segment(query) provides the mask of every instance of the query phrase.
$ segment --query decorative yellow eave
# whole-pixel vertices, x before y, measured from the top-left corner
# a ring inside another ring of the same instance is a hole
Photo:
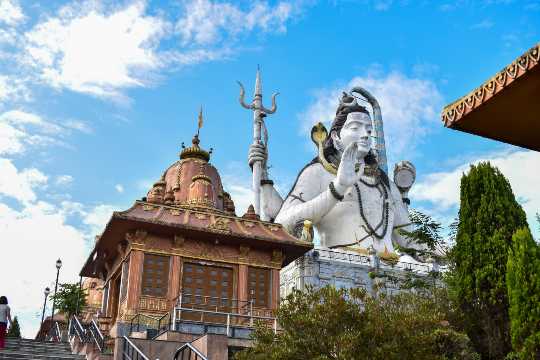
[[[540,43],[537,43],[536,45],[520,56],[499,72],[467,95],[460,98],[444,107],[441,115],[444,125],[449,127],[468,113],[477,108],[514,81],[528,72],[537,67],[540,61]]]
[[[446,106],[443,110],[441,116],[444,126],[453,129],[519,146],[533,150],[540,151],[540,143],[537,136],[540,131],[540,72],[540,43],[538,43],[488,80],[471,92]]]

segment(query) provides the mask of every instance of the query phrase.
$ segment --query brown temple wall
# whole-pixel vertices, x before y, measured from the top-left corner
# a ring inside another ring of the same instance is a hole
[[[176,300],[179,294],[180,289],[180,285],[182,266],[182,260],[180,256],[173,255],[171,256],[169,280],[167,297],[170,302],[170,307],[174,306]]]
[[[240,264],[238,268],[238,300],[243,301],[248,301],[248,266],[243,264]]]
[[[271,271],[272,290],[271,303],[271,309],[275,310],[278,308],[280,299],[280,274],[279,270],[273,269]]]
[[[127,308],[126,315],[135,315],[137,311],[141,292],[142,269],[143,265],[144,253],[138,250],[132,250],[130,258],[129,267],[127,298]]]

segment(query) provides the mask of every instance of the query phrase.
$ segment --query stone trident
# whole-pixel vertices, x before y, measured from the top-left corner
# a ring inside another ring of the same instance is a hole
[[[262,103],[262,83],[260,75],[260,67],[257,68],[255,87],[254,97],[251,104],[246,104],[244,100],[245,92],[243,85],[238,81],[240,88],[240,93],[239,100],[242,107],[253,111],[253,144],[259,144],[267,147],[268,140],[268,136],[264,120],[267,115],[275,113],[277,108],[275,98],[280,93],[274,93],[272,96],[272,105],[270,109],[265,108]],[[261,180],[266,179],[267,177],[267,164],[260,161],[258,161],[253,164],[252,173],[252,188],[254,197],[253,202],[254,210],[256,214],[261,215],[261,206],[260,202],[261,192]],[[264,138],[262,137],[262,133],[264,133]]]

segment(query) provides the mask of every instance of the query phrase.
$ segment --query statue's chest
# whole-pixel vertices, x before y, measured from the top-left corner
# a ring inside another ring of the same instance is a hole
[[[333,210],[343,218],[347,219],[358,226],[363,227],[369,232],[374,232],[381,235],[385,232],[389,226],[392,226],[393,208],[389,189],[381,184],[375,185],[358,182],[355,186],[351,187],[344,195],[343,201],[337,204]]]

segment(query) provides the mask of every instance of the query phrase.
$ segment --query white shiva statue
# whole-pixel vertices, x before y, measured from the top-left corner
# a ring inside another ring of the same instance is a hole
[[[372,148],[372,139],[376,130],[369,113],[365,107],[359,105],[352,93],[360,88],[354,88],[350,94],[343,93],[329,132],[319,123],[312,129],[312,139],[319,148],[318,156],[301,170],[292,188],[284,201],[275,189],[271,180],[267,178],[261,180],[261,209],[265,218],[280,223],[291,233],[299,236],[307,219],[311,222],[320,235],[320,246],[366,254],[377,253],[383,260],[396,261],[414,261],[409,255],[400,255],[396,248],[411,248],[420,250],[425,248],[408,238],[398,231],[410,225],[407,194],[415,179],[415,168],[408,162],[401,162],[396,166],[393,182],[380,167],[376,150]],[[268,151],[263,144],[252,144],[247,158],[250,166],[259,161],[266,165]],[[374,110],[374,116],[380,115],[378,104]],[[394,181],[398,182],[399,188]]]

